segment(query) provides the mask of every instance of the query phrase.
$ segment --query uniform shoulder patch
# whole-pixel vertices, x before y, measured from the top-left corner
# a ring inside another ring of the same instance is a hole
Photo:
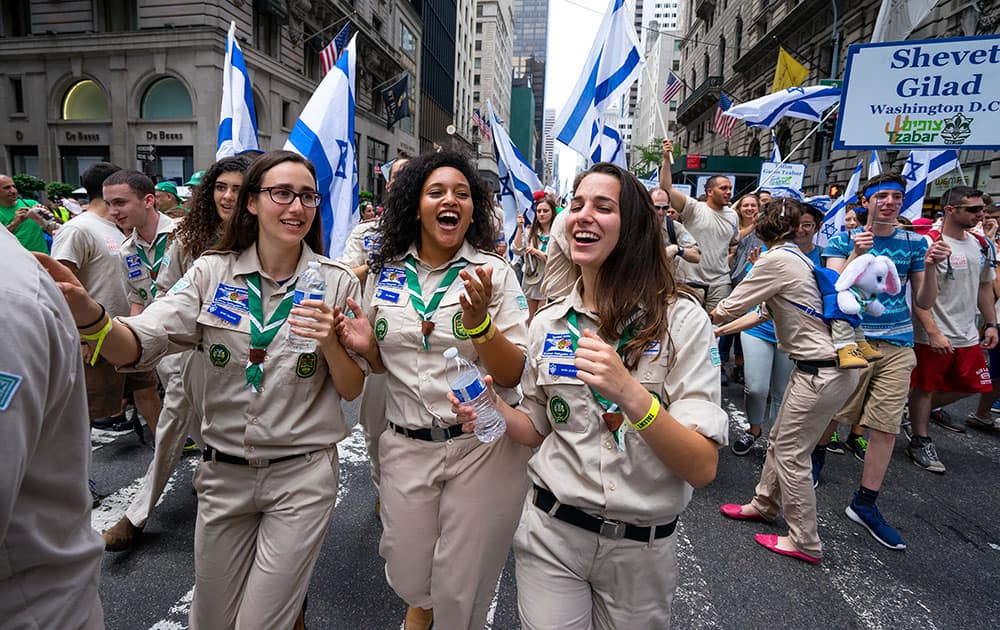
[[[4,372],[0,372],[0,411],[7,410],[13,398],[23,379],[21,376]]]

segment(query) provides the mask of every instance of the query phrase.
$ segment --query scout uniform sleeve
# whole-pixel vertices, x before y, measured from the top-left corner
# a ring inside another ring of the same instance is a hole
[[[145,371],[153,369],[162,357],[194,347],[202,339],[197,320],[203,305],[203,288],[210,285],[209,272],[210,257],[203,257],[196,261],[190,270],[163,296],[148,306],[140,315],[117,319],[133,331],[141,346],[140,358],[135,364],[121,368],[121,371]]]
[[[675,231],[677,239],[677,244],[685,248],[694,247],[698,247],[698,243],[687,229],[679,222],[674,222]]]
[[[352,268],[360,266],[367,262],[367,253],[364,248],[364,235],[367,230],[366,224],[358,224],[352,231],[347,240],[344,251],[338,261]]]
[[[536,432],[543,436],[548,435],[552,429],[546,414],[547,400],[545,392],[537,383],[538,369],[538,358],[536,352],[529,352],[527,358],[520,385],[523,397],[517,409],[528,416]],[[536,327],[533,320],[532,334],[537,334],[544,338],[545,332],[540,325]]]
[[[665,389],[669,398],[667,411],[680,423],[715,441],[721,448],[728,443],[728,417],[721,407],[721,389],[718,375],[720,360],[711,323],[703,309],[685,299],[680,299],[672,315],[672,322],[669,328],[673,355],[670,369],[667,374]]]
[[[527,301],[511,268],[504,262],[495,266],[493,277],[494,284],[489,307],[489,311],[498,330],[513,344],[523,350],[527,349]]]
[[[183,276],[184,266],[182,249],[177,238],[172,238],[167,248],[166,258],[162,267],[156,278],[157,296],[162,296],[167,294],[170,288]]]
[[[569,210],[565,209],[557,215],[552,224],[549,244],[547,249],[546,266],[546,271],[541,283],[541,291],[549,300],[569,294],[577,278],[577,270],[570,258],[568,239],[565,231],[566,217]]]
[[[342,267],[336,266],[337,271],[334,282],[330,283],[332,290],[328,290],[325,299],[326,303],[332,307],[339,307],[345,314],[350,314],[350,310],[347,305],[347,298],[349,297],[359,304],[363,304],[361,285],[354,273]],[[366,376],[372,372],[368,362],[351,350],[347,350],[347,353],[360,368]]]
[[[788,275],[785,271],[786,259],[790,259],[795,254],[783,254],[775,251],[762,256],[753,267],[753,273],[749,275],[735,287],[730,295],[720,301],[716,308],[716,312],[727,321],[734,319],[742,315],[755,306],[764,302],[769,298],[775,295],[781,290]]]

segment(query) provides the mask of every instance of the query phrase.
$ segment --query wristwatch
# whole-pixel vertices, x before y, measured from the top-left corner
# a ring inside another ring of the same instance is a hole
[[[991,328],[1000,330],[997,323],[985,323],[983,327],[984,329],[988,329]]]

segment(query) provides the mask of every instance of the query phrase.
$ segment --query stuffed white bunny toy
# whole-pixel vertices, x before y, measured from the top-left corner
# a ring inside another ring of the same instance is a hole
[[[853,321],[835,320],[831,322],[833,342],[838,351],[838,360],[841,368],[853,368],[864,367],[868,362],[882,357],[881,353],[868,343],[860,326],[860,315],[867,314],[877,318],[884,313],[884,305],[876,299],[881,292],[896,296],[902,289],[896,266],[889,257],[863,254],[848,264],[835,284],[838,308]]]

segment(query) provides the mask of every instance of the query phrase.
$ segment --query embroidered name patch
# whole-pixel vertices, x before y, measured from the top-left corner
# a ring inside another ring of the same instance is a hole
[[[242,318],[241,316],[226,308],[215,303],[213,303],[207,308],[207,312],[224,321],[234,326],[238,326]]]
[[[248,289],[221,283],[217,286],[213,300],[214,303],[231,309],[240,310],[244,312],[249,312],[248,299]]]
[[[181,278],[168,290],[168,294],[173,294],[182,291],[187,288],[191,284],[185,278]]]
[[[660,351],[661,346],[660,341],[656,340],[647,345],[643,352],[644,355],[657,355]]]
[[[142,263],[140,258],[137,254],[126,256],[125,260],[129,279],[134,279],[142,276]]]
[[[574,353],[571,336],[569,333],[547,333],[543,345],[542,357],[573,357]]]
[[[575,378],[577,375],[577,368],[572,364],[549,362],[548,373],[551,375]]]
[[[385,301],[393,303],[398,303],[400,299],[400,293],[386,289],[380,288],[376,290],[375,296],[376,298]]]

